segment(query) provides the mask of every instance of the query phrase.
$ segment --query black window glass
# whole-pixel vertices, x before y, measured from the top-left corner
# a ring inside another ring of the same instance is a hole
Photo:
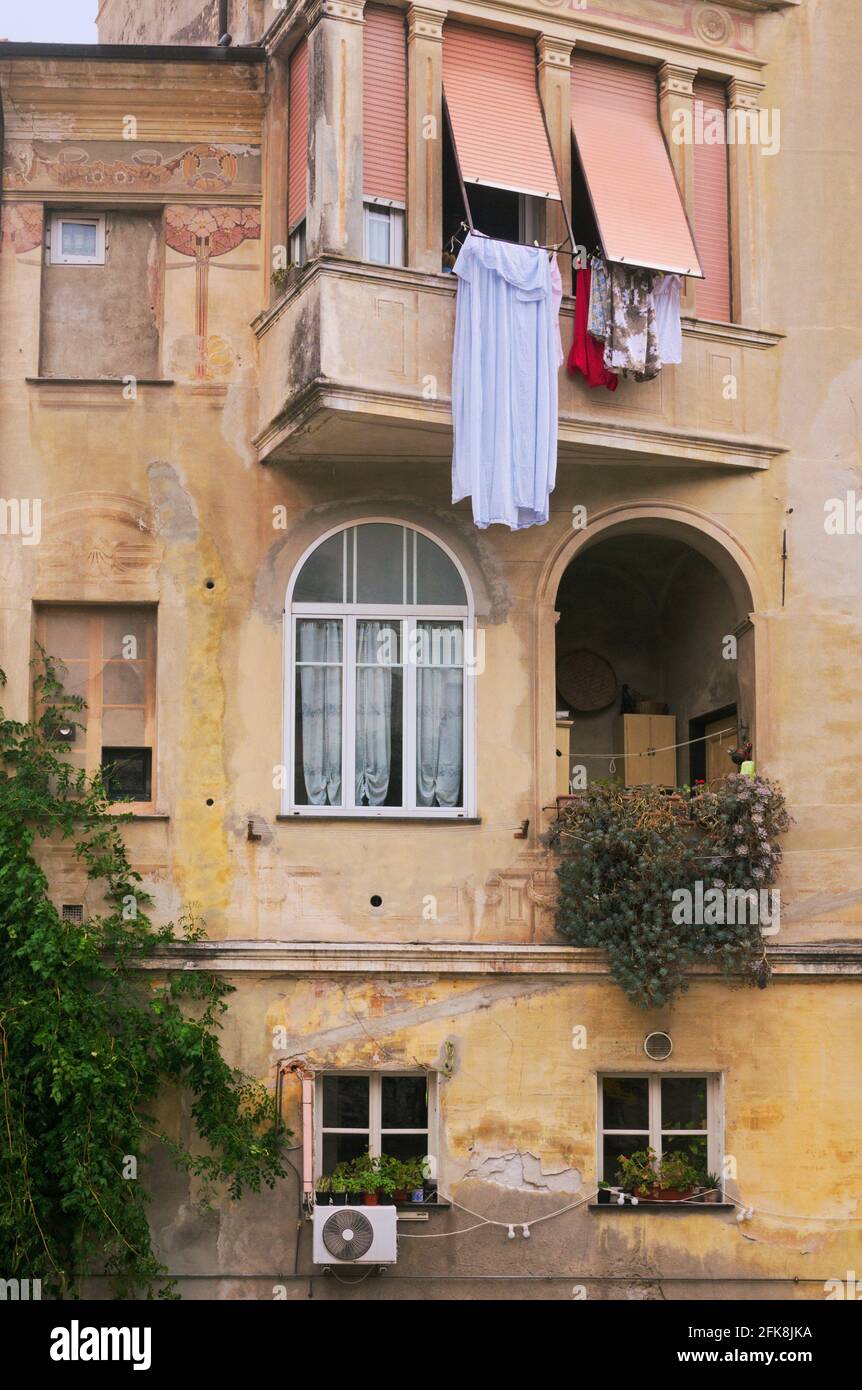
[[[608,1130],[649,1129],[649,1117],[648,1078],[606,1077],[603,1082],[603,1129]],[[645,1138],[643,1148],[648,1143]]]
[[[425,1129],[428,1121],[427,1098],[427,1082],[424,1076],[382,1076],[382,1129]]]
[[[335,1074],[329,1074],[323,1077],[323,1128],[367,1129],[369,1125],[369,1078],[360,1076],[342,1076]],[[367,1147],[367,1142],[360,1151]]]

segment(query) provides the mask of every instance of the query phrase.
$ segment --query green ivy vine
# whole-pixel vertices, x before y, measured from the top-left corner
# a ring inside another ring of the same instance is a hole
[[[607,950],[611,974],[632,1002],[646,1009],[666,1005],[688,987],[687,971],[698,959],[718,965],[726,979],[765,986],[769,978],[762,924],[750,910],[693,912],[688,922],[677,908],[683,889],[696,901],[727,901],[727,895],[772,889],[783,856],[777,838],[791,824],[782,791],[766,778],[732,775],[691,796],[668,796],[653,788],[623,788],[617,784],[593,783],[580,797],[565,805],[547,837],[556,854],[558,886],[556,925],[560,933],[576,945]]]
[[[265,1085],[232,1069],[222,1056],[218,1034],[231,986],[208,973],[187,972],[160,978],[141,968],[152,955],[174,941],[201,939],[203,927],[192,919],[156,927],[146,913],[152,904],[127,856],[120,825],[131,817],[111,814],[100,777],[92,779],[69,766],[57,729],[83,709],[83,701],[65,694],[53,663],[43,653],[36,663],[34,721],[17,723],[0,714],[0,1277],[42,1279],[43,1297],[77,1298],[88,1274],[108,1274],[118,1297],[177,1297],[175,1285],[154,1252],[148,1218],[147,1176],[155,1149],[164,1145],[175,1163],[198,1181],[203,1202],[273,1186],[284,1173],[283,1155],[288,1138]],[[59,915],[34,851],[47,839],[71,843],[90,880],[102,884],[106,911],[75,923]],[[194,1132],[188,1144],[164,1129],[154,1116],[159,1096],[173,1087],[188,1093]]]

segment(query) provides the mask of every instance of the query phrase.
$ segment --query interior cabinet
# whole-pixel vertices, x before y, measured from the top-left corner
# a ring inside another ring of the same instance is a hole
[[[569,795],[570,791],[569,781],[570,777],[570,745],[571,729],[574,722],[570,719],[562,719],[558,718],[556,724],[556,795],[560,797]]]
[[[625,786],[651,785],[661,787],[676,787],[676,749],[668,746],[676,744],[676,717],[672,715],[634,714],[620,715],[615,724],[615,756],[623,761],[617,763],[617,775]],[[650,748],[667,750],[649,755]]]

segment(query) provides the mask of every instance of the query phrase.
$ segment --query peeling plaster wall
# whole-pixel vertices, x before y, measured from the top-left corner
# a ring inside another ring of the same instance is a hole
[[[106,216],[105,264],[93,266],[46,264],[42,278],[41,339],[41,372],[46,376],[123,378],[128,375],[150,379],[159,376],[162,279],[161,216],[157,214],[111,210]]]
[[[443,1239],[421,1239],[476,1224],[475,1218],[456,1208],[431,1213],[428,1223],[401,1223],[397,1267],[363,1285],[362,1298],[417,1298],[413,1276],[423,1276],[421,1298],[508,1297],[512,1291],[492,1283],[458,1284],[458,1275],[514,1276],[522,1297],[571,1299],[574,1284],[586,1286],[589,1298],[821,1298],[823,1281],[858,1267],[860,1226],[842,1226],[835,1218],[862,1219],[862,1113],[836,1099],[855,1096],[862,1023],[855,984],[780,983],[771,990],[729,994],[721,985],[697,984],[672,1011],[643,1015],[605,984],[492,980],[356,979],[348,984],[274,976],[241,986],[226,1018],[226,1041],[239,1064],[265,1075],[278,1055],[298,1053],[313,1067],[438,1068],[447,1040],[456,1046],[452,1076],[439,1075],[439,1189],[471,1212],[518,1226],[515,1243],[497,1226]],[[674,1041],[673,1069],[721,1072],[725,1106],[724,1155],[737,1165],[727,1190],[757,1214],[742,1226],[723,1208],[685,1213],[577,1209],[533,1226],[526,1242],[519,1226],[583,1199],[596,1190],[596,1072],[652,1070],[642,1051],[642,1037],[653,1028],[670,1028]],[[297,1185],[291,1177],[270,1193],[202,1215],[195,1210],[195,1192],[160,1160],[155,1226],[162,1256],[176,1274],[207,1276],[180,1283],[184,1297],[264,1297],[281,1285],[287,1298],[305,1298],[314,1273],[314,1298],[350,1298],[350,1288],[322,1275],[311,1263],[309,1222],[304,1223],[295,1253]],[[285,1115],[298,1137],[301,1124],[298,1084],[286,1082]],[[287,1028],[288,1047],[272,1052],[273,1028]],[[189,1134],[189,1115],[173,1111],[174,1133]],[[584,1028],[582,1049],[571,1046],[574,1025]],[[242,1290],[230,1275],[260,1275]]]

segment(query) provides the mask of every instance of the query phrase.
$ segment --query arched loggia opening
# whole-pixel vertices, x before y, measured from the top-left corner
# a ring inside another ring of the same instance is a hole
[[[651,785],[668,788],[714,779],[735,771],[730,751],[757,738],[753,586],[717,528],[699,526],[677,515],[628,514],[592,527],[557,558],[554,668],[557,795],[582,788],[587,781],[612,778],[626,785]]]

